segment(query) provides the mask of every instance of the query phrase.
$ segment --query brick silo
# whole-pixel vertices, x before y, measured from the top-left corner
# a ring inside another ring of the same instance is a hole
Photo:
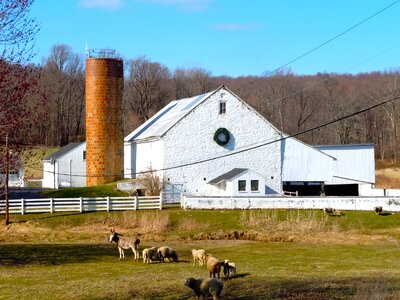
[[[87,186],[92,186],[99,185],[118,180],[123,179],[123,138],[122,113],[123,73],[123,62],[121,59],[96,57],[98,58],[86,58],[86,164]]]

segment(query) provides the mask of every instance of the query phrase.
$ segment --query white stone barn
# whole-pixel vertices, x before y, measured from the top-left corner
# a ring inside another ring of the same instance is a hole
[[[86,142],[71,143],[63,147],[57,151],[47,156],[43,160],[43,178],[42,187],[47,188],[74,187],[82,187],[86,186]]]
[[[236,195],[265,195],[282,194],[287,188],[291,189],[295,186],[314,186],[320,191],[327,184],[335,184],[340,175],[338,165],[345,166],[339,162],[346,159],[346,152],[337,147],[341,155],[329,149],[313,147],[288,136],[278,130],[254,109],[225,87],[223,86],[213,91],[202,95],[171,102],[146,122],[124,138],[124,172],[126,178],[135,178],[142,172],[153,170],[166,181],[166,190],[181,191],[189,195],[213,195],[217,196]],[[367,171],[368,175],[363,177],[362,183],[372,187],[375,180],[373,146],[367,149],[359,148],[368,153],[362,157],[367,161],[357,161],[357,174]],[[346,176],[348,183],[354,183],[353,179],[358,180],[350,170]],[[367,165],[372,168],[363,169]]]

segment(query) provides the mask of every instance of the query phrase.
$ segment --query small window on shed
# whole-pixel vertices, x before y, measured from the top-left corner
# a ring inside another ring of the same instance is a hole
[[[259,191],[259,180],[251,180],[251,191],[254,192]]]
[[[238,191],[241,192],[245,192],[246,190],[246,180],[239,180],[238,183]]]
[[[86,160],[86,151],[84,149],[83,154],[83,160]]]
[[[225,101],[221,101],[220,103],[219,101],[219,114],[225,114],[226,112],[226,103]]]

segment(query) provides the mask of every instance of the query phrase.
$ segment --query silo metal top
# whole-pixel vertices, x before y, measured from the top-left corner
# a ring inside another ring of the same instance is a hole
[[[115,50],[114,49],[110,49],[104,48],[106,49],[86,49],[86,58],[105,58],[116,59],[120,59],[120,57],[118,57]]]

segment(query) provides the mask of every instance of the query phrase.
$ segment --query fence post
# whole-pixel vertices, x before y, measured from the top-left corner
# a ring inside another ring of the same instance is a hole
[[[138,208],[139,202],[139,198],[136,194],[135,199],[135,203],[134,210],[138,210],[139,206]]]
[[[21,215],[24,215],[24,198],[21,198]]]
[[[108,196],[106,197],[107,201],[107,212],[111,211],[110,210],[110,197]]]
[[[54,209],[53,198],[48,199],[50,200],[50,213],[53,213],[54,211]]]
[[[159,198],[160,201],[159,208],[161,211],[162,209],[163,202],[164,194],[161,190]]]
[[[80,208],[79,209],[81,214],[83,211],[83,205],[82,196],[81,198],[80,196],[79,201]]]
[[[184,207],[184,195],[182,191],[181,190],[180,197],[180,204],[182,210]]]

